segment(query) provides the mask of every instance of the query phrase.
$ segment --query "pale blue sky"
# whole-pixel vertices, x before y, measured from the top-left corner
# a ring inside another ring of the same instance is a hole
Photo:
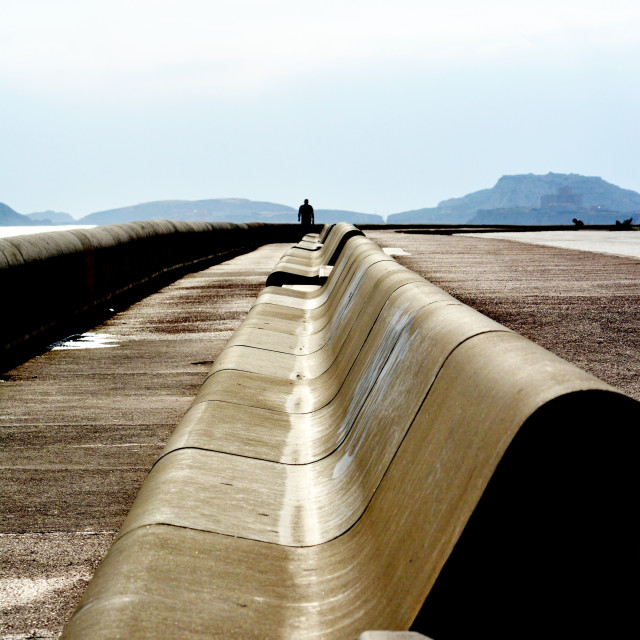
[[[22,213],[54,208],[75,215],[152,200],[242,197],[297,206],[307,196],[317,208],[340,208],[385,214],[434,205],[439,201],[493,185],[502,174],[564,172],[598,175],[621,186],[640,191],[640,74],[640,3],[625,0],[447,1],[142,0],[3,0],[0,24],[0,200]]]

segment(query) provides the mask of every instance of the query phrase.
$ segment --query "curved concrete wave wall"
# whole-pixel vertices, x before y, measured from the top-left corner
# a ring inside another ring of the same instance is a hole
[[[0,240],[0,289],[3,301],[3,312],[0,316],[0,361],[6,365],[26,350],[33,349],[64,335],[64,331],[88,314],[104,312],[115,299],[146,287],[151,287],[197,266],[203,266],[270,242],[287,242],[299,236],[299,225],[285,225],[253,223],[243,224],[155,220],[12,237]]]

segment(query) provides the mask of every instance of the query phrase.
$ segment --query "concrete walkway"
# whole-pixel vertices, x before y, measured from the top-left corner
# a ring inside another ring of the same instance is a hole
[[[243,317],[286,245],[271,245],[183,279],[123,311],[89,333],[105,335],[105,348],[62,349],[48,352],[3,375],[0,384],[0,609],[0,638],[56,638],[124,518],[147,472],[203,381],[214,358]],[[640,399],[640,260],[581,252],[482,237],[409,235],[390,231],[368,231],[368,236],[397,253],[398,260],[470,305]]]
[[[281,254],[289,245],[270,245],[198,273],[189,275],[125,310],[89,332],[84,341],[73,341],[64,348],[49,351],[2,375],[0,385],[0,638],[56,638],[71,614],[88,581],[119,528],[148,471],[205,378],[211,364],[249,308]],[[104,337],[100,340],[90,339],[97,334]]]

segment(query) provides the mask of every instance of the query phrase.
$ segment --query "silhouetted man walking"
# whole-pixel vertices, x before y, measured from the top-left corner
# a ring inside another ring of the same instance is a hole
[[[309,226],[314,224],[314,211],[313,207],[309,204],[308,199],[304,199],[304,204],[300,206],[298,216],[298,221],[302,223],[303,226]]]

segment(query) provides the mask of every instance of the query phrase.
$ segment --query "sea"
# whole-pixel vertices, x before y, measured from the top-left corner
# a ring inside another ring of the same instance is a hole
[[[47,232],[58,231],[62,231],[74,229],[86,229],[95,227],[97,225],[55,225],[37,226],[0,226],[0,238],[11,237],[21,235],[28,235]]]

